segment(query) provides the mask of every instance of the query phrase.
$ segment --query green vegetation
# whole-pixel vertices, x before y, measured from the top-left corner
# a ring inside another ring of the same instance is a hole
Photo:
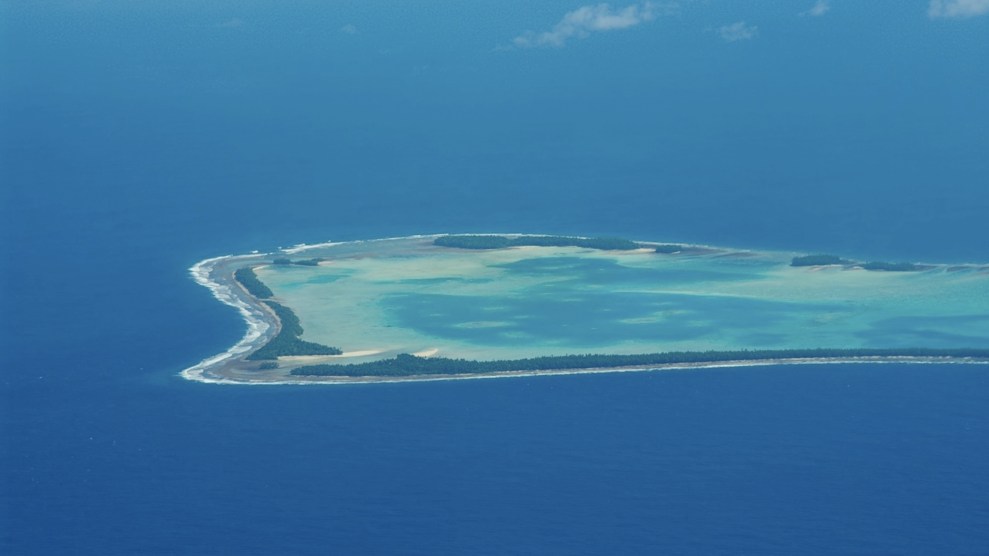
[[[854,264],[854,261],[843,259],[837,256],[824,254],[817,254],[815,255],[811,255],[794,257],[791,262],[791,266],[798,267],[828,265],[847,265]]]
[[[321,258],[311,258],[313,259],[298,260],[293,262],[292,264],[304,266],[318,266],[320,262],[321,262],[325,259]]]
[[[642,246],[627,239],[602,237],[598,238],[583,238],[564,236],[524,236],[513,238],[490,235],[449,235],[436,238],[433,243],[438,246],[468,249],[495,249],[519,246],[578,247],[605,250],[630,250],[639,248]]]
[[[279,368],[279,364],[275,361],[264,361],[258,366],[258,370],[271,370]]]
[[[340,349],[300,339],[303,329],[298,318],[291,309],[270,300],[264,302],[275,312],[281,324],[281,330],[278,335],[261,348],[249,355],[246,359],[251,360],[273,360],[280,356],[295,355],[337,355],[343,352]],[[252,295],[261,300],[266,300],[273,297],[273,293],[264,283],[259,280],[251,267],[245,267],[235,271],[234,275],[236,280]],[[277,363],[262,363],[259,369],[263,370],[277,368]],[[294,264],[290,263],[278,262],[289,259],[276,259],[273,264]]]
[[[673,254],[680,253],[684,249],[682,245],[672,244],[661,244],[656,246],[655,251],[656,253],[667,254]]]
[[[907,262],[895,263],[881,262],[873,261],[862,265],[862,269],[873,271],[887,271],[900,272],[917,271],[924,270],[922,266]]]
[[[968,357],[989,358],[989,349],[817,349],[751,350],[691,352],[673,352],[635,355],[574,355],[550,356],[513,360],[478,361],[442,358],[425,358],[407,354],[401,354],[392,359],[357,364],[313,365],[293,369],[290,374],[298,376],[401,377],[427,375],[481,374],[512,371],[576,370],[598,368],[611,368],[688,363],[705,363],[725,361],[746,361],[770,359],[801,358],[884,357],[904,356],[927,357]]]
[[[235,271],[234,276],[237,281],[253,296],[259,299],[266,299],[273,296],[273,292],[263,283],[259,280],[251,267],[245,267]]]
[[[262,347],[248,356],[247,360],[273,360],[280,356],[315,355],[337,355],[342,353],[341,349],[299,339],[304,331],[297,316],[290,309],[272,301],[264,302],[275,312],[281,323],[281,329],[279,334]]]
[[[525,246],[577,247],[606,250],[630,250],[644,247],[627,239],[602,237],[596,238],[582,238],[566,236],[523,236],[513,238],[495,235],[449,235],[435,238],[434,245],[445,247],[481,250]],[[858,262],[827,254],[810,255],[793,257],[790,266],[797,267],[832,265],[854,265]],[[910,263],[869,262],[861,265],[865,270],[900,271],[913,271],[924,270],[923,266]],[[656,253],[667,254],[681,253],[685,246],[674,244],[661,244],[654,247]],[[276,259],[276,264],[311,264],[305,261],[292,262],[287,259]]]
[[[288,258],[280,257],[272,260],[272,264],[277,265],[290,265],[313,266],[318,266],[319,263],[326,259],[320,258],[316,258],[300,260],[296,260],[294,261]]]
[[[853,265],[860,264],[861,268],[870,271],[881,271],[904,272],[925,270],[924,266],[906,262],[894,263],[875,261],[862,264],[832,255],[819,254],[817,255],[811,255],[794,257],[791,262],[791,266],[796,267],[827,265]]]

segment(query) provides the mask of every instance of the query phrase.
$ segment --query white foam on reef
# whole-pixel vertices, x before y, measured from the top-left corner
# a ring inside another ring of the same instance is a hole
[[[542,237],[544,234],[484,232],[465,234],[454,232],[449,233],[427,234],[420,234],[405,236],[399,236],[359,240],[355,240],[339,242],[329,241],[313,244],[301,243],[288,247],[279,249],[279,252],[286,254],[297,254],[307,250],[325,248],[341,245],[354,245],[403,240],[428,239],[433,239],[449,235],[505,236],[520,237]],[[591,239],[590,237],[580,236],[569,236],[565,236],[580,239]],[[688,245],[694,248],[695,245]]]
[[[356,240],[340,242],[327,241],[322,243],[312,244],[300,243],[288,248],[282,248],[278,250],[285,254],[296,254],[307,250],[331,247],[342,245],[357,245],[361,244],[403,240],[428,239],[432,239],[451,234],[417,234],[417,235],[389,237],[361,240]],[[478,235],[497,235],[495,234],[475,234]],[[511,235],[519,235],[517,234],[508,234]]]
[[[224,352],[205,359],[193,366],[181,371],[180,376],[186,379],[212,383],[238,383],[230,380],[212,378],[205,374],[210,368],[251,350],[254,342],[260,338],[270,327],[261,312],[247,303],[228,285],[217,282],[211,278],[211,274],[217,263],[246,257],[229,255],[203,260],[190,267],[189,271],[195,281],[210,290],[214,297],[223,303],[237,309],[247,324],[247,331],[240,341]]]
[[[343,241],[339,242],[329,241],[313,244],[301,243],[288,247],[277,249],[280,253],[292,255],[309,250],[325,248],[343,245],[355,245],[404,240],[433,239],[450,235],[497,236],[520,237],[543,237],[549,234],[536,233],[488,232],[443,232],[445,233],[424,234],[357,240]],[[737,252],[761,253],[759,250],[750,250],[732,249],[704,244],[677,242],[675,244],[690,248],[697,248],[717,250],[729,250]],[[649,245],[656,245],[662,243],[654,240],[632,240],[638,243]],[[561,237],[580,239],[593,239],[593,236],[565,235]]]
[[[300,243],[288,248],[281,248],[280,251],[286,254],[295,254],[310,249],[331,247],[342,244],[346,242],[338,242],[328,241],[322,243],[312,244]]]

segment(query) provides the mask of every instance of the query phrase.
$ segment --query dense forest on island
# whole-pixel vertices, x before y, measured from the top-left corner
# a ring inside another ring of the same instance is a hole
[[[304,331],[298,318],[291,309],[272,301],[264,301],[276,313],[281,323],[280,333],[262,347],[247,357],[248,360],[273,360],[280,356],[317,355],[338,355],[342,353],[341,349],[299,339]]]
[[[792,259],[791,266],[796,267],[811,266],[834,265],[848,265],[855,264],[854,261],[847,260],[834,255],[820,254],[815,255],[797,256]]]
[[[264,283],[259,280],[252,267],[245,267],[235,271],[234,277],[249,293],[270,307],[276,314],[281,324],[281,331],[265,345],[245,358],[249,360],[274,360],[280,356],[303,355],[337,355],[343,352],[339,348],[327,346],[321,344],[300,339],[303,329],[297,315],[289,308],[270,300],[274,293]]]
[[[273,296],[273,292],[262,282],[258,279],[252,267],[245,267],[235,271],[234,277],[249,293],[270,307],[276,314],[281,324],[280,333],[258,350],[245,358],[249,360],[273,360],[280,356],[301,355],[337,355],[343,352],[339,348],[327,346],[321,344],[300,339],[303,329],[298,318],[292,310],[278,303],[268,300]]]
[[[235,271],[234,275],[236,280],[253,296],[259,299],[266,299],[273,296],[273,292],[262,282],[258,279],[252,267],[244,267]]]
[[[791,261],[791,266],[797,267],[833,265],[852,266],[857,266],[868,271],[880,271],[901,272],[920,271],[932,267],[906,262],[893,263],[878,261],[874,261],[865,263],[844,259],[834,255],[816,254],[817,255],[796,256]]]
[[[280,257],[272,260],[272,264],[283,266],[288,265],[311,266],[318,266],[320,262],[326,260],[322,258],[316,258],[297,260],[293,260],[289,258]]]
[[[743,361],[806,358],[897,357],[956,357],[989,358],[989,349],[936,349],[916,348],[894,349],[818,349],[750,350],[689,352],[673,352],[631,355],[616,355],[598,354],[547,356],[513,360],[480,361],[460,359],[419,357],[408,354],[401,354],[391,359],[355,364],[328,364],[299,367],[290,371],[294,376],[401,377],[427,375],[447,375],[480,374],[513,371],[575,370],[601,368],[614,368],[685,363],[708,363],[726,361]]]

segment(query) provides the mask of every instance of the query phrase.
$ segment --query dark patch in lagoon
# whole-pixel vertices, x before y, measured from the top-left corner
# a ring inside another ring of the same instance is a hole
[[[317,271],[311,266],[305,265],[289,265],[285,264],[273,265],[268,266],[264,271],[278,274],[280,276],[289,277],[293,281],[286,281],[282,283],[282,287],[292,288],[307,284],[323,284],[332,283],[351,276],[355,273],[345,269],[323,270],[323,268]]]
[[[317,284],[332,283],[350,276],[350,273],[344,273],[340,274],[322,274],[311,278],[304,283],[311,284]]]
[[[516,345],[520,333],[544,343],[598,347],[629,341],[671,342],[702,339],[704,335],[743,338],[757,321],[761,325],[786,322],[795,308],[832,310],[836,307],[719,296],[682,295],[671,293],[600,293],[569,288],[564,284],[560,287],[539,286],[517,296],[473,296],[434,294],[395,294],[383,297],[381,303],[395,325],[412,329],[429,336],[469,342],[476,345]],[[469,326],[471,322],[503,322],[498,328]],[[758,345],[785,345],[765,343],[767,336]]]
[[[607,259],[590,259],[578,257],[538,257],[492,266],[504,269],[514,274],[526,276],[547,276],[564,275],[566,280],[587,284],[606,284],[617,287],[623,284],[637,285],[661,283],[678,284],[702,282],[753,280],[753,274],[699,270],[689,268],[646,268],[623,265],[616,261]]]
[[[413,278],[397,280],[395,283],[414,285],[425,285],[449,283],[476,284],[489,283],[495,281],[490,278],[473,278],[451,277],[437,277],[435,278]]]

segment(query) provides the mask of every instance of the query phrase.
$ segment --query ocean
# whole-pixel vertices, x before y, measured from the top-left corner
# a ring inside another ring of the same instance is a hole
[[[623,236],[636,239],[839,254],[864,259],[986,263],[989,166],[988,17],[930,17],[925,3],[878,2],[833,8],[817,18],[786,2],[691,3],[610,32],[577,29],[559,46],[525,48],[512,41],[526,31],[554,30],[580,2],[400,5],[386,2],[190,3],[58,2],[0,4],[0,312],[0,554],[95,554],[987,554],[989,548],[989,374],[984,366],[824,365],[376,385],[243,387],[197,384],[180,379],[177,372],[234,344],[244,333],[243,320],[190,278],[188,268],[203,258],[296,244],[450,232],[516,232]]]

